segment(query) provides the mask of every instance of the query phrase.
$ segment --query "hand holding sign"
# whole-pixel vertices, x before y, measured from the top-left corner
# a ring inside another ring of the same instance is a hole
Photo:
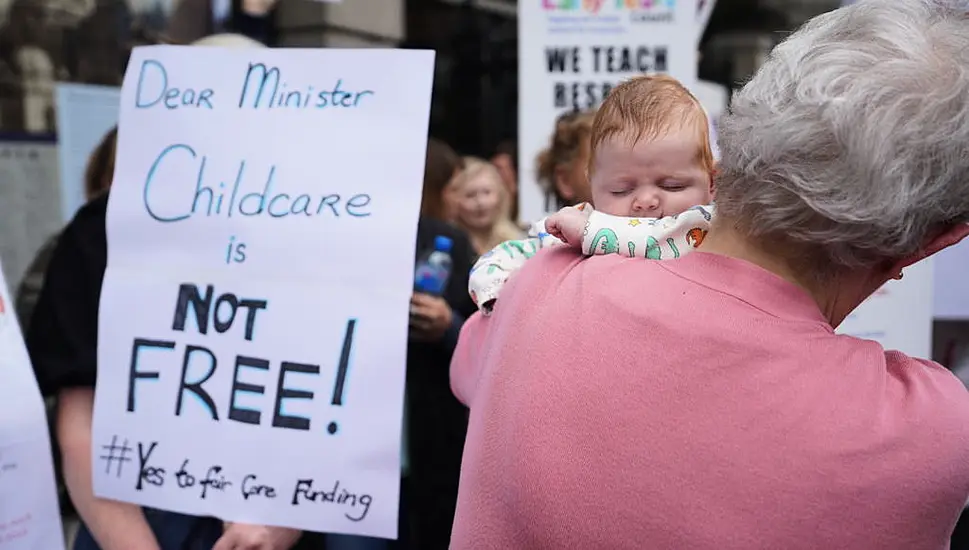
[[[276,527],[235,523],[226,525],[225,533],[216,543],[212,550],[289,550],[299,539],[302,533],[298,530]]]
[[[108,207],[109,262],[101,295],[98,385],[95,412],[95,491],[99,496],[197,515],[214,515],[227,520],[306,530],[395,537],[397,524],[400,433],[413,250],[420,201],[433,65],[431,52],[364,50],[231,50],[151,46],[133,52],[122,93],[117,169]],[[224,540],[257,545],[274,537],[239,526],[228,531]]]

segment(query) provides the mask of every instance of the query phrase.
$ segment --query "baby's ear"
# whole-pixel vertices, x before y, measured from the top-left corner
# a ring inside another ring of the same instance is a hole
[[[716,192],[716,188],[717,180],[719,173],[719,169],[716,165],[710,172],[710,189],[711,197],[715,199]]]

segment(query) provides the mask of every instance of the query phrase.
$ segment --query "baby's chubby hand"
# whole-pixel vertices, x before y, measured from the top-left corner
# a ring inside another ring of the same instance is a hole
[[[584,204],[577,207],[566,207],[548,217],[545,222],[546,232],[573,247],[581,248],[583,235],[586,226],[591,212],[591,208],[587,208]]]

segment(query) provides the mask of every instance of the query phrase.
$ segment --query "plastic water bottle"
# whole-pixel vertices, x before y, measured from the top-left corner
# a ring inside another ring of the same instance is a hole
[[[450,238],[443,236],[436,236],[434,242],[434,248],[420,255],[415,270],[415,281],[414,285],[415,291],[438,296],[442,295],[447,286],[453,267],[453,261],[450,253],[454,242]]]

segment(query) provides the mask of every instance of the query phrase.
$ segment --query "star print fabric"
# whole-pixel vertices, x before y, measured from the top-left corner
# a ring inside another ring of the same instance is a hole
[[[595,211],[591,212],[583,237],[582,250],[585,255],[618,254],[629,257],[659,260],[678,258],[699,246],[709,229],[714,211],[714,205],[692,207],[679,215],[662,218],[632,218],[615,216]]]
[[[677,258],[692,251],[701,243],[709,228],[714,211],[714,205],[696,206],[678,215],[659,219],[651,218],[635,218],[615,216],[595,211],[586,205],[591,211],[583,236],[582,251],[585,255],[618,254],[629,257],[661,260]],[[507,241],[480,257],[472,269],[469,280],[469,290],[471,297],[483,315],[490,315],[502,288],[515,271],[521,268],[527,260],[544,248],[554,246],[565,246],[563,242],[547,233],[545,229],[545,218],[532,225],[527,239]]]

